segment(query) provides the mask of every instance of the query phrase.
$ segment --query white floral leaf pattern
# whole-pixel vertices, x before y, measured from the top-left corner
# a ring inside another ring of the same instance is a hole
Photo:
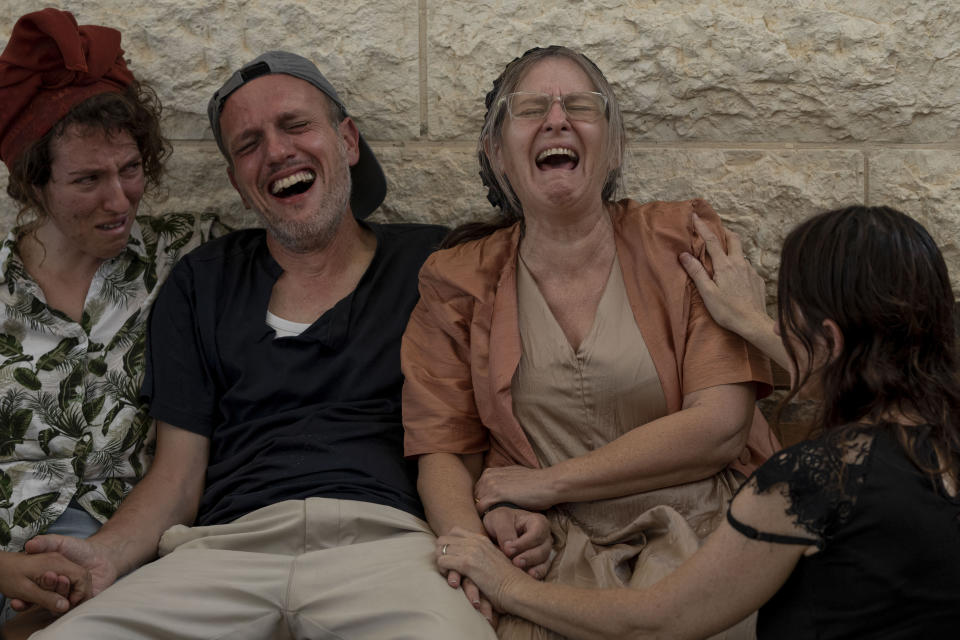
[[[201,242],[229,231],[212,215],[177,214],[137,218],[125,251],[102,264],[91,284],[79,324],[47,305],[38,285],[30,278],[18,254],[16,229],[0,245],[0,547],[7,551],[19,551],[27,539],[45,530],[74,499],[100,522],[109,517],[148,467],[154,444],[153,422],[138,397],[145,363],[145,330],[150,306],[176,260]]]

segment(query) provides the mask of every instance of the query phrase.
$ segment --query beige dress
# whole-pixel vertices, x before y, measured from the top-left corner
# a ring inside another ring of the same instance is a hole
[[[666,402],[657,372],[629,306],[619,262],[615,259],[591,329],[578,349],[574,351],[522,260],[518,265],[517,283],[522,356],[511,386],[514,411],[543,467],[589,452],[646,423],[666,415]],[[678,486],[594,502],[561,504],[548,511],[556,554],[545,581],[589,588],[648,587],[676,568],[698,548],[701,540],[721,522],[727,504],[743,477],[727,469],[711,478]],[[562,637],[517,617],[505,616],[499,624],[498,637],[509,640],[558,638]],[[718,638],[753,638],[753,618],[749,619]]]

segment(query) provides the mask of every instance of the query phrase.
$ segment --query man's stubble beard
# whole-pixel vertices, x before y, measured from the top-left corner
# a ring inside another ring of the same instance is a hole
[[[258,218],[267,230],[277,241],[280,245],[291,252],[300,253],[323,250],[328,246],[336,234],[344,215],[347,213],[352,187],[352,181],[345,143],[338,139],[338,152],[340,161],[335,169],[339,176],[331,175],[330,190],[319,206],[309,218],[303,221],[279,219],[270,221],[263,213],[257,211]]]

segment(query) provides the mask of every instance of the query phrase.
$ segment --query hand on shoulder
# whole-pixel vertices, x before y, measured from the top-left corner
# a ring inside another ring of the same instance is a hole
[[[699,260],[688,252],[681,253],[679,257],[681,264],[695,284],[709,312],[717,324],[746,338],[747,334],[770,322],[765,309],[765,283],[744,256],[740,239],[737,234],[724,229],[727,250],[725,251],[719,237],[695,213],[693,219],[696,230],[703,239],[713,265],[713,278]]]

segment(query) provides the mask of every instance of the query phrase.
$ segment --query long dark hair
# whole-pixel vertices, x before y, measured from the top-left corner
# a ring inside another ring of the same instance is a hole
[[[19,156],[11,168],[7,191],[10,196],[21,205],[17,218],[17,226],[21,236],[34,231],[45,218],[46,213],[38,192],[50,180],[52,161],[52,140],[62,136],[71,125],[92,130],[100,129],[108,133],[127,132],[135,141],[141,154],[143,171],[148,189],[157,186],[162,176],[165,161],[170,152],[170,146],[159,130],[162,106],[153,89],[145,83],[134,82],[121,93],[108,92],[95,95],[77,104],[47,132]]]
[[[577,64],[591,80],[595,89],[607,97],[607,119],[608,125],[607,152],[614,159],[602,189],[602,199],[612,201],[620,188],[626,136],[619,104],[611,86],[598,66],[583,54],[563,46],[553,45],[548,47],[531,49],[509,63],[493,84],[485,99],[486,112],[477,147],[481,178],[488,191],[487,200],[499,210],[492,220],[465,223],[451,231],[442,243],[442,248],[451,247],[470,240],[478,239],[523,220],[522,206],[505,176],[494,169],[488,153],[501,145],[503,126],[507,116],[503,98],[508,94],[514,92],[528,71],[540,61],[550,58],[564,58]]]
[[[781,328],[796,337],[806,356],[806,370],[797,371],[796,383],[785,401],[793,397],[814,372],[813,352],[815,343],[830,345],[831,336],[823,325],[825,319],[836,322],[844,340],[839,354],[817,370],[823,402],[816,423],[825,430],[856,422],[883,422],[886,415],[899,414],[930,426],[930,441],[938,455],[936,460],[921,454],[909,428],[897,426],[898,437],[915,463],[930,473],[948,473],[956,479],[960,470],[960,384],[955,347],[954,298],[943,257],[928,232],[914,219],[889,207],[855,206],[824,213],[805,221],[788,235],[783,245],[778,288],[778,315]],[[783,342],[796,369],[798,353],[789,340]]]

